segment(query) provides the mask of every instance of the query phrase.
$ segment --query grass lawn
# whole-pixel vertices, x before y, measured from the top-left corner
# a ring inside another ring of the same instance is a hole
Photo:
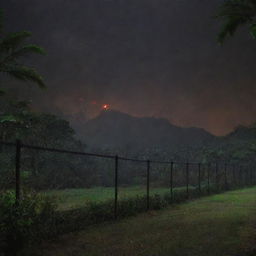
[[[252,256],[256,255],[256,188],[249,188],[220,194],[173,206],[163,210],[138,215],[140,216],[125,219],[114,223],[107,223],[90,227],[81,232],[67,235],[52,243],[46,243],[35,251],[30,255],[67,256],[145,256],[235,256]]]

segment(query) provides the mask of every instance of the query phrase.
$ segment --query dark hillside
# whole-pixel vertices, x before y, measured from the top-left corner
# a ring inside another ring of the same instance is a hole
[[[177,150],[186,147],[192,147],[196,148],[211,143],[215,137],[203,129],[197,128],[184,128],[173,125],[166,119],[150,117],[134,117],[127,114],[112,110],[110,111],[104,111],[100,113],[100,115],[95,118],[88,121],[85,125],[81,133],[84,142],[90,147],[113,149],[131,149],[144,150],[156,148],[160,148],[163,150]]]

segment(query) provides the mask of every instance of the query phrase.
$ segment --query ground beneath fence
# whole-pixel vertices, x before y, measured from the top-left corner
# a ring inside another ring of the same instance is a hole
[[[185,203],[177,206],[173,206],[163,210],[143,214],[114,223],[103,224],[88,228],[85,231],[63,236],[56,241],[44,244],[40,247],[24,253],[24,255],[30,255],[69,256],[73,255],[80,256],[146,256],[165,256],[169,255],[190,256],[251,256],[256,255],[256,186],[255,188],[243,189],[216,195]]]

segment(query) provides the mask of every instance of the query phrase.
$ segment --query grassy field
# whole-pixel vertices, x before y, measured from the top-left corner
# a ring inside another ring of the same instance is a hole
[[[101,201],[105,201],[110,199],[114,199],[114,187],[94,187],[96,188],[80,189],[74,189],[56,190],[52,190],[44,193],[52,197],[56,198],[58,205],[59,210],[65,210],[69,209],[76,208],[86,205],[87,202],[94,201],[100,202]],[[123,187],[119,188],[119,198],[121,199],[131,197],[141,196],[146,195],[146,187],[135,186],[133,187]],[[168,188],[150,188],[150,194],[165,194],[171,190]]]
[[[159,211],[142,214],[136,217],[129,218],[116,223],[108,223],[91,227],[82,232],[66,235],[53,243],[45,243],[43,247],[33,251],[31,255],[68,256],[74,255],[79,256],[161,256],[207,256],[252,256],[256,255],[256,248],[255,244],[256,236],[256,188],[250,188],[212,196],[178,205]]]

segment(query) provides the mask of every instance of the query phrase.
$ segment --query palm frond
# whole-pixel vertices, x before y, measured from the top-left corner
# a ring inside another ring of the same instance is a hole
[[[12,53],[16,57],[21,57],[26,55],[27,54],[34,53],[44,55],[46,54],[46,51],[42,48],[38,46],[33,44],[28,44],[30,45],[23,46],[23,47],[19,49]]]
[[[6,36],[5,38],[0,41],[0,51],[5,51],[14,50],[18,48],[23,42],[25,39],[31,36],[31,32],[25,31],[20,31],[22,32],[11,33],[7,35]]]
[[[24,66],[12,66],[2,71],[17,79],[21,81],[30,81],[36,83],[39,87],[44,88],[46,87],[44,83],[43,78],[39,75],[35,69],[26,67]]]
[[[45,85],[43,79],[40,75],[35,69],[28,67],[23,64],[19,63],[19,58],[35,53],[38,54],[44,54],[46,53],[43,48],[33,44],[25,45],[23,44],[25,39],[29,38],[31,35],[31,33],[27,31],[20,31],[20,32],[5,34],[0,38],[0,73],[6,73],[15,78],[21,81],[30,81],[36,83],[40,88],[45,88]],[[0,9],[0,34],[1,32],[3,23],[2,16],[2,9]]]
[[[30,44],[22,47],[16,50],[11,52],[9,55],[5,56],[3,60],[0,63],[1,67],[2,66],[9,63],[10,62],[16,62],[18,58],[27,56],[27,55],[35,53],[38,54],[45,55],[46,53],[44,49],[36,45],[34,45]]]
[[[221,44],[228,37],[233,35],[235,32],[240,26],[253,23],[254,18],[256,14],[256,1],[254,0],[227,0],[220,8],[217,15],[216,14],[216,18],[224,20],[224,24],[218,36],[218,40]]]
[[[240,26],[247,23],[247,21],[238,17],[230,17],[226,22],[218,35],[218,41],[221,45],[227,37],[229,37],[233,36],[233,35]]]

